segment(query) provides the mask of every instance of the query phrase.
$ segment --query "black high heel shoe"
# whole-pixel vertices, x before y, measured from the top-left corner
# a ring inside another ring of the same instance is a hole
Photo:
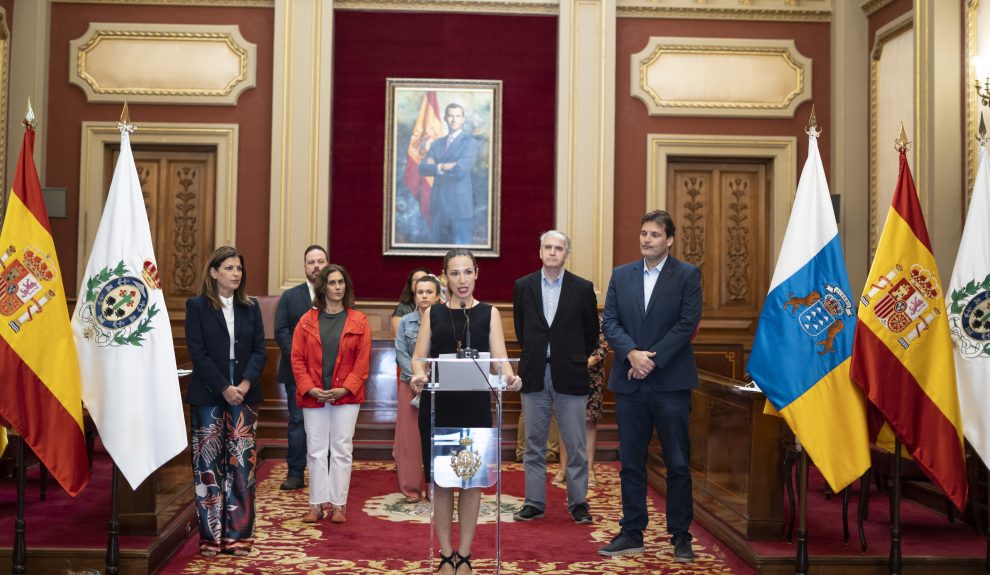
[[[441,559],[436,572],[439,573],[442,569],[445,564],[450,566],[456,571],[459,564],[455,564],[455,562],[459,557],[456,551],[454,551],[448,556],[443,555],[441,551],[439,554]]]
[[[456,564],[454,565],[455,571],[455,575],[459,570],[462,565],[466,565],[469,570],[473,573],[473,568],[470,561],[471,555],[463,556],[459,555],[459,553],[455,552],[454,555],[456,559]]]

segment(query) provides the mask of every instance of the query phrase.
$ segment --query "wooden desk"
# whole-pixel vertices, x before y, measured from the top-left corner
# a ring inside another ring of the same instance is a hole
[[[748,540],[781,538],[784,526],[784,514],[781,440],[785,425],[781,419],[762,414],[765,398],[762,394],[738,390],[737,385],[744,382],[699,370],[700,387],[692,393],[691,440],[691,460],[695,513],[698,520],[710,519],[729,526]],[[666,492],[666,470],[660,453],[659,442],[654,438],[649,457],[649,482],[662,493]]]

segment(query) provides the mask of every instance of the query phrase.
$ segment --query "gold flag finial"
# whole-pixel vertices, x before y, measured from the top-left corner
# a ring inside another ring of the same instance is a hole
[[[120,120],[117,124],[118,129],[124,132],[132,132],[137,128],[130,121],[129,110],[128,105],[126,99],[121,113]]]
[[[980,121],[979,123],[977,139],[981,146],[985,146],[987,141],[986,128],[984,117],[982,111],[980,113]]]
[[[900,124],[900,132],[899,136],[895,140],[895,149],[899,152],[906,152],[910,149],[911,143],[908,139],[906,133],[903,123],[902,121]]]
[[[28,129],[33,129],[37,124],[35,116],[31,103],[30,98],[28,98],[27,106],[24,119],[21,123]]]
[[[806,130],[805,130],[808,135],[814,137],[818,137],[822,132],[822,130],[818,128],[817,123],[814,104],[812,104],[811,112]]]

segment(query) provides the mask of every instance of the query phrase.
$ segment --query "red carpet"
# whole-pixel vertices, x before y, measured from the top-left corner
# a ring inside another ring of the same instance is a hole
[[[986,554],[987,540],[968,525],[950,523],[944,514],[937,513],[912,501],[901,500],[901,548],[903,557],[924,557],[983,558]],[[817,469],[812,467],[809,474],[808,503],[809,531],[809,554],[813,560],[814,556],[861,555],[856,522],[857,507],[859,496],[859,481],[855,483],[849,507],[850,541],[848,545],[843,542],[841,511],[842,507],[842,496],[825,497],[826,484]],[[868,545],[866,555],[885,557],[889,555],[890,536],[889,529],[889,498],[887,492],[878,492],[874,486],[870,492],[869,518],[863,523]],[[779,557],[794,557],[795,545],[782,541],[757,541],[749,544],[760,555]],[[795,519],[795,540],[797,524]]]
[[[110,517],[110,494],[112,463],[101,443],[97,442],[94,455],[94,462],[90,483],[76,498],[69,497],[50,476],[47,483],[47,499],[43,503],[40,499],[39,469],[37,465],[28,468],[25,495],[26,544],[30,555],[31,548],[44,547],[75,548],[105,548],[107,544],[107,528]],[[12,547],[14,536],[14,522],[16,515],[16,479],[0,480],[0,547]],[[120,536],[120,549],[143,549],[148,547],[153,537]]]
[[[211,573],[250,573],[287,575],[321,573],[347,573],[352,574],[429,572],[426,560],[429,550],[429,507],[425,502],[415,505],[403,504],[395,486],[391,462],[357,462],[353,473],[347,524],[338,525],[322,522],[312,526],[299,521],[307,503],[305,491],[283,492],[277,488],[286,471],[284,462],[267,462],[259,473],[257,540],[253,553],[246,559],[231,556],[203,559],[197,553],[197,536],[193,536],[160,573],[169,575]],[[697,561],[691,565],[674,564],[664,532],[663,499],[653,492],[651,496],[651,522],[646,541],[646,553],[638,557],[605,559],[597,555],[596,550],[616,533],[620,510],[618,468],[613,465],[598,465],[595,472],[601,485],[588,496],[596,524],[575,525],[566,510],[565,490],[551,486],[548,491],[548,512],[545,518],[527,523],[512,523],[511,514],[521,503],[524,479],[520,464],[507,464],[502,502],[503,534],[502,572],[507,573],[565,573],[577,575],[612,573],[703,574],[754,573],[698,525],[694,526]],[[483,501],[484,524],[480,526],[473,550],[476,573],[494,572],[494,494]]]

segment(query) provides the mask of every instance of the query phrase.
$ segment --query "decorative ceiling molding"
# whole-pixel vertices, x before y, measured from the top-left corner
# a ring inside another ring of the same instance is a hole
[[[448,12],[554,15],[559,13],[559,0],[335,0],[333,4],[335,10],[376,11]]]
[[[760,117],[792,117],[800,104],[811,99],[812,61],[798,51],[792,40],[663,37],[652,37],[645,48],[631,57],[631,95],[641,100],[646,106],[650,115]],[[752,78],[760,78],[761,82],[751,82]]]
[[[246,7],[269,8],[274,7],[275,0],[50,0],[54,3],[75,4],[106,4],[129,5],[153,5],[186,6],[229,7]]]
[[[84,35],[69,42],[69,82],[83,89],[88,102],[133,102],[181,105],[235,105],[241,93],[255,86],[257,60],[256,46],[243,38],[235,25],[184,25],[92,22]]]
[[[619,17],[660,18],[737,20],[798,21],[829,22],[832,16],[832,0],[778,0],[767,2],[762,2],[758,5],[751,1],[733,0],[707,0],[703,3],[696,0],[618,0],[617,13]]]
[[[894,0],[866,0],[861,3],[861,8],[867,16],[871,16],[883,8],[894,2]]]

